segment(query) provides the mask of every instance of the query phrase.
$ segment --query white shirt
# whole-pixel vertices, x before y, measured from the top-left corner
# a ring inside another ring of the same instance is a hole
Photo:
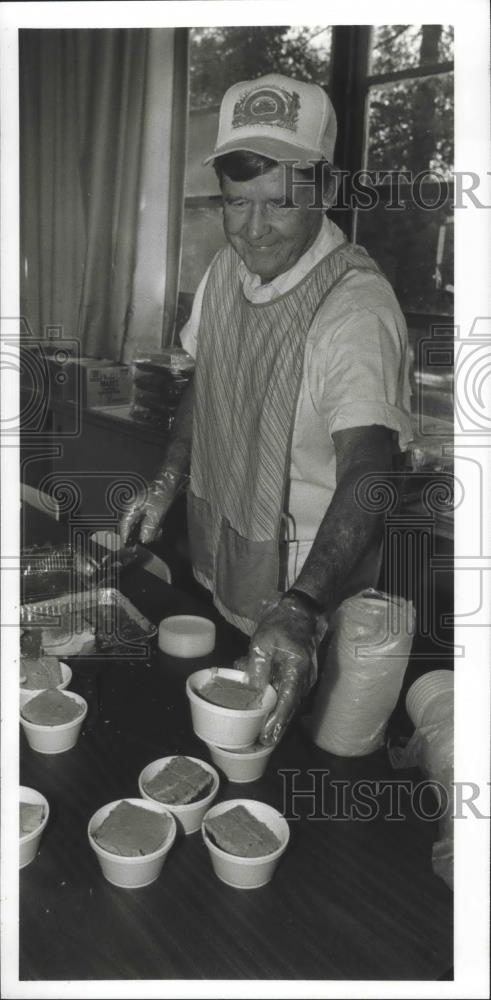
[[[296,558],[292,566],[293,580],[299,572],[334,492],[336,484],[336,461],[332,433],[342,429],[379,424],[398,432],[400,450],[405,451],[413,435],[410,417],[409,353],[406,323],[390,285],[374,272],[347,272],[326,298],[315,315],[307,337],[302,380],[296,412],[291,453],[289,506],[289,536],[295,543]],[[292,268],[265,284],[241,262],[241,275],[245,297],[256,303],[270,301],[294,287],[325,256],[344,240],[341,230],[325,216],[317,239]],[[182,346],[195,358],[203,297],[212,261],[196,292],[191,314],[180,335]]]

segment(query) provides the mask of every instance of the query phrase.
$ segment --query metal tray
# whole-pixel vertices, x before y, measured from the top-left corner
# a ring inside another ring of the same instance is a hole
[[[116,589],[107,587],[67,594],[52,599],[22,604],[20,612],[20,626],[49,630],[51,637],[56,637],[57,626],[65,637],[59,656],[117,654],[121,656],[133,656],[147,647],[142,642],[156,635],[157,627],[142,615],[127,598]],[[93,648],[80,647],[80,635],[90,627],[95,633]],[[56,642],[51,649],[56,654]],[[70,631],[73,640],[70,644]]]

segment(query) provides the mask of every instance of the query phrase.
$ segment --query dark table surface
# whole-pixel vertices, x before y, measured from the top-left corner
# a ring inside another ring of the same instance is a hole
[[[315,777],[316,799],[300,796],[294,807],[299,817],[290,819],[291,841],[269,886],[247,892],[230,888],[215,877],[200,832],[177,840],[156,883],[133,891],[114,887],[104,879],[87,839],[87,823],[96,809],[115,798],[138,796],[138,774],[148,762],[168,754],[184,753],[210,761],[207,747],[193,735],[184,682],[190,672],[208,665],[228,665],[245,649],[245,638],[214,615],[218,626],[216,651],[204,659],[176,659],[160,653],[153,639],[147,657],[128,659],[71,659],[72,689],[87,698],[90,707],[76,748],[51,758],[30,750],[22,733],[20,783],[40,790],[50,802],[50,818],[36,859],[20,873],[20,980],[187,979],[327,979],[447,979],[453,956],[453,898],[447,886],[431,872],[431,850],[438,826],[417,816],[403,796],[403,819],[387,820],[390,805],[382,792],[377,799],[380,813],[369,820],[333,818],[343,788],[350,804],[354,781],[407,780],[415,787],[422,779],[417,770],[393,772],[385,750],[359,759],[342,759],[312,746],[298,720],[272,755],[265,776],[255,783],[234,786],[222,774],[218,799],[259,798],[291,816],[292,804],[287,792],[291,771],[296,770],[297,789],[309,790]],[[124,573],[119,587],[155,624],[168,614],[184,612],[213,614],[209,606],[136,568]]]

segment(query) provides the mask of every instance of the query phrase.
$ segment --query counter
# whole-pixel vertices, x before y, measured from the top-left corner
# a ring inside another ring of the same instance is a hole
[[[70,688],[88,698],[89,710],[77,747],[59,756],[44,757],[30,750],[22,733],[20,783],[36,788],[48,798],[51,814],[37,858],[20,873],[20,980],[188,979],[391,980],[448,978],[453,959],[453,899],[448,887],[431,872],[431,846],[437,835],[436,823],[422,821],[411,808],[411,794],[402,797],[402,817],[390,820],[383,814],[391,811],[384,791],[377,795],[379,814],[363,821],[339,799],[344,787],[349,804],[355,781],[410,781],[410,791],[422,780],[418,771],[392,771],[385,750],[360,759],[340,759],[311,745],[298,720],[271,757],[266,773],[256,784],[232,785],[222,776],[218,799],[259,798],[288,813],[291,832],[290,844],[269,886],[245,892],[228,887],[215,877],[200,832],[177,840],[156,883],[137,890],[118,889],[105,881],[87,839],[87,825],[92,813],[107,801],[138,795],[137,775],[148,762],[168,754],[183,753],[210,760],[206,746],[193,735],[185,689],[187,674],[206,665],[227,665],[245,649],[246,639],[216,616],[218,646],[213,654],[198,660],[175,659],[160,653],[153,640],[147,656],[132,660],[70,660],[74,677]],[[120,588],[151,621],[179,612],[211,614],[209,606],[136,568],[126,572]],[[291,799],[292,787],[303,794]]]

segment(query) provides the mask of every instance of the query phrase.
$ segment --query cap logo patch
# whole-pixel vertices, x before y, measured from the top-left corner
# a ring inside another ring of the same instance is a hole
[[[274,88],[264,88],[246,91],[234,105],[232,121],[232,128],[259,125],[270,125],[296,131],[300,101],[298,93]]]

